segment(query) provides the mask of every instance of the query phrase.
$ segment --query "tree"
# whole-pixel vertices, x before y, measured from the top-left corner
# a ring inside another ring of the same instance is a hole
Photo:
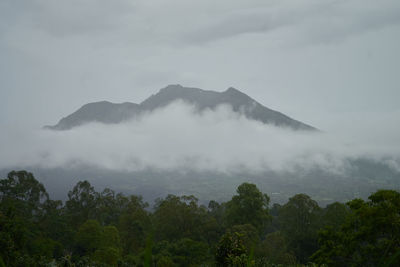
[[[347,203],[351,211],[351,213],[343,225],[337,231],[331,227],[325,229],[319,233],[319,250],[311,257],[318,263],[324,262],[334,266],[381,266],[400,266],[400,193],[393,190],[380,190],[369,197],[369,201],[365,201],[361,199],[356,199]]]
[[[321,218],[321,225],[322,227],[329,226],[336,230],[339,229],[342,224],[343,224],[350,213],[350,211],[349,207],[344,204],[338,202],[334,202],[334,203],[327,205],[322,211],[320,216]]]
[[[224,234],[226,229],[225,220],[225,204],[220,204],[212,199],[209,203],[206,221],[204,227],[203,227],[205,231],[204,235],[209,245],[214,248],[215,244],[219,241],[220,237]]]
[[[246,248],[244,244],[243,239],[241,234],[237,232],[228,232],[222,236],[218,244],[215,259],[217,266],[246,266],[247,261],[247,257],[248,257]]]
[[[76,247],[78,254],[82,256],[85,255],[90,255],[94,253],[97,249],[101,247],[102,237],[102,228],[98,221],[94,220],[88,220],[80,226],[75,238],[76,242]]]
[[[48,195],[43,185],[36,180],[32,173],[25,171],[13,171],[8,174],[7,179],[0,180],[0,256],[7,265],[29,265],[38,260],[33,258],[39,254],[44,258],[52,256],[54,247],[50,246],[41,246],[40,240],[46,239],[42,235],[38,226],[39,220],[43,213],[43,204],[49,200]],[[47,244],[54,243],[49,238]]]
[[[130,198],[126,197],[121,193],[116,194],[114,191],[106,187],[101,193],[97,195],[96,206],[96,215],[95,213],[96,218],[100,223],[102,225],[113,225],[117,226],[119,222],[119,219],[122,214],[127,211],[128,207],[130,204]]]
[[[266,226],[269,221],[270,217],[268,211],[269,198],[266,194],[262,194],[256,186],[256,185],[248,183],[242,183],[237,189],[238,195],[233,196],[231,200],[226,203],[226,217],[228,224],[232,226],[238,224],[250,224],[257,228],[260,232]]]
[[[73,242],[71,238],[74,234],[74,232],[69,225],[66,217],[64,211],[62,201],[58,200],[50,200],[50,199],[43,203],[42,208],[42,212],[37,224],[38,228],[42,235],[49,239],[53,240],[57,242],[55,249],[58,249],[55,254],[55,258],[61,257],[61,246],[65,249],[71,249]]]
[[[117,266],[117,263],[121,255],[121,249],[119,232],[115,226],[104,226],[102,228],[100,245],[98,249],[94,252],[93,257],[94,261],[108,264],[112,266]]]
[[[121,237],[124,250],[125,254],[134,253],[138,253],[145,246],[146,236],[151,230],[151,222],[149,214],[150,213],[145,210],[148,206],[147,202],[143,202],[141,197],[133,195],[123,200],[121,195],[119,202],[124,202],[124,208],[119,218],[118,227],[121,233]]]
[[[305,263],[309,260],[308,259],[317,248],[317,232],[319,228],[319,214],[321,210],[316,201],[312,200],[308,195],[302,194],[298,194],[289,199],[288,203],[282,206],[279,212],[278,220],[282,232],[288,242],[289,250],[292,250],[300,262]]]
[[[155,206],[154,219],[157,240],[162,240],[175,241],[184,238],[190,238],[194,240],[203,240],[203,235],[202,229],[207,217],[207,213],[204,206],[199,206],[197,198],[193,196],[183,196],[179,197],[174,195],[169,195],[164,199],[158,200]]]
[[[235,225],[228,229],[227,232],[233,233],[237,233],[240,235],[244,245],[246,249],[246,253],[249,254],[253,249],[259,245],[260,239],[257,229],[252,225],[250,224],[244,224],[242,225]]]
[[[279,231],[275,231],[275,232],[268,234],[257,249],[256,253],[257,259],[260,259],[260,261],[270,264],[278,264],[291,265],[295,265],[296,261],[295,256],[288,252],[288,246],[286,240],[283,235]]]
[[[79,181],[75,186],[72,191],[69,191],[68,195],[68,199],[66,202],[66,210],[69,217],[71,225],[76,228],[80,226],[84,222],[89,219],[94,219],[96,214],[97,202],[99,195],[90,184],[88,181]]]
[[[106,263],[113,265],[116,265],[117,261],[120,257],[120,242],[119,233],[116,227],[112,226],[101,226],[98,221],[94,220],[88,220],[80,226],[75,238],[76,245],[75,246],[76,252],[81,256],[89,256],[90,259],[94,261]]]
[[[158,243],[154,249],[155,257],[158,266],[197,266],[204,265],[211,260],[208,253],[208,246],[206,243],[199,241],[195,241],[191,239],[187,238],[183,238],[174,242],[162,241]]]
[[[7,179],[0,180],[0,194],[1,208],[5,213],[6,209],[13,208],[22,216],[29,217],[36,216],[40,212],[41,206],[45,201],[49,199],[48,194],[42,184],[36,180],[32,173],[25,171],[13,171],[8,174]]]

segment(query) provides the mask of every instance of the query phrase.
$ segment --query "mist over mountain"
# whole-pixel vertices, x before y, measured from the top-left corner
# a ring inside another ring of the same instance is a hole
[[[87,105],[62,121],[60,130],[46,130],[6,129],[0,133],[0,173],[3,177],[13,169],[25,169],[34,173],[56,199],[65,199],[67,191],[80,180],[87,180],[100,190],[106,187],[130,194],[142,195],[148,201],[171,194],[192,194],[198,197],[203,204],[212,199],[222,201],[229,199],[238,185],[244,182],[253,182],[271,197],[271,201],[283,203],[291,196],[299,192],[306,193],[322,204],[364,197],[381,188],[400,188],[400,153],[397,146],[399,140],[396,133],[368,130],[353,131],[342,127],[340,134],[309,130],[296,131],[291,127],[277,127],[273,124],[250,118],[243,107],[242,102],[224,105],[231,94],[233,99],[251,99],[233,88],[221,93],[196,89],[188,90],[178,86],[169,86],[138,105],[129,103],[117,104],[102,102]],[[131,117],[136,111],[137,117]]]
[[[279,112],[269,109],[256,101],[247,95],[232,87],[223,92],[208,91],[196,88],[184,87],[180,85],[170,85],[160,90],[157,94],[151,96],[139,104],[125,102],[127,103],[116,104],[104,101],[86,104],[73,113],[62,119],[55,126],[45,126],[45,128],[55,130],[67,130],[91,122],[99,122],[107,124],[115,124],[135,118],[145,113],[168,106],[172,102],[180,100],[192,105],[200,112],[209,109],[214,109],[221,105],[227,105],[231,106],[233,111],[244,115],[246,118],[258,121],[266,124],[298,130],[314,131],[318,129],[293,119]]]
[[[26,167],[30,171],[44,184],[53,198],[66,200],[67,193],[78,181],[87,180],[99,190],[110,188],[118,192],[143,196],[144,200],[151,203],[158,198],[165,198],[168,194],[183,195],[195,195],[201,203],[207,205],[210,200],[223,201],[229,200],[240,183],[249,182],[256,184],[261,190],[269,195],[272,203],[285,203],[290,197],[301,192],[310,196],[322,206],[338,201],[348,201],[354,198],[366,198],[373,192],[380,189],[400,189],[400,171],[395,169],[387,162],[365,157],[355,159],[347,158],[343,160],[342,170],[333,170],[332,165],[326,166],[316,164],[307,167],[299,165],[295,168],[285,170],[269,169],[254,171],[238,168],[229,172],[224,172],[213,169],[172,168],[166,169],[150,168],[135,170],[104,168],[90,164],[69,164],[47,167],[38,165]],[[0,177],[5,177],[12,168],[0,169]]]

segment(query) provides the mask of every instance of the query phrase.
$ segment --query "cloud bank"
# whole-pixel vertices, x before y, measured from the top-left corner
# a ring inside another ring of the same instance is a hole
[[[3,14],[13,27],[32,28],[57,37],[73,36],[86,34],[91,35],[114,34],[121,40],[136,42],[152,42],[157,41],[175,43],[179,40],[184,43],[199,44],[218,40],[243,34],[268,33],[283,27],[292,27],[305,34],[311,42],[331,41],[340,40],[350,35],[354,35],[399,23],[400,6],[396,0],[384,0],[379,2],[372,0],[330,0],[326,1],[310,0],[303,0],[294,2],[290,0],[258,0],[250,1],[222,0],[217,2],[208,0],[195,3],[182,0],[165,1],[157,0],[149,2],[143,1],[116,0],[111,2],[106,0],[91,0],[82,2],[78,0],[64,1],[40,0],[20,1],[16,2],[7,0],[2,3]],[[136,33],[137,37],[125,38],[120,34]]]
[[[71,168],[83,166],[92,166],[102,169],[131,172],[151,169],[171,171],[177,170],[212,171],[228,173],[243,171],[257,173],[268,170],[277,171],[294,171],[298,168],[320,168],[332,172],[340,172],[346,169],[347,159],[366,158],[382,161],[394,170],[400,172],[400,162],[399,137],[394,133],[385,133],[386,137],[383,143],[372,141],[384,138],[379,131],[361,132],[357,133],[349,131],[342,135],[323,133],[314,133],[298,132],[263,124],[246,118],[240,114],[233,112],[230,106],[221,105],[215,110],[207,110],[201,113],[196,113],[194,107],[179,101],[166,107],[125,123],[110,125],[92,123],[65,131],[10,129],[0,132],[0,168],[26,168],[30,167],[53,168]]]

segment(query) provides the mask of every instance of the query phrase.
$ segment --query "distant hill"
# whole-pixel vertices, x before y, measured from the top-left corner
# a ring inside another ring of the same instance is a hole
[[[93,185],[100,190],[107,187],[119,192],[140,195],[151,204],[155,199],[165,197],[169,194],[184,195],[193,195],[199,198],[201,203],[207,205],[209,200],[225,201],[231,198],[239,184],[246,182],[254,183],[265,193],[271,197],[271,203],[284,203],[295,194],[302,193],[308,194],[322,206],[337,201],[346,202],[355,198],[366,198],[373,192],[379,189],[400,189],[400,172],[381,162],[366,158],[346,159],[345,168],[340,172],[332,172],[328,169],[316,166],[308,169],[301,169],[278,171],[266,170],[259,173],[255,172],[249,172],[245,170],[228,173],[213,171],[179,170],[166,170],[148,169],[137,171],[112,170],[83,164],[79,165],[51,168],[45,168],[37,166],[16,166],[12,168],[0,169],[0,179],[6,178],[9,171],[25,169],[34,173],[36,178],[44,184],[52,198],[66,200],[66,192],[71,189],[79,180],[88,180]]]
[[[248,118],[262,122],[266,124],[298,130],[314,131],[318,129],[311,126],[291,118],[277,111],[272,110],[259,103],[247,95],[232,87],[223,92],[208,91],[196,88],[184,87],[180,85],[170,85],[160,90],[157,94],[151,96],[139,104],[125,102],[127,103],[116,104],[104,101],[86,104],[73,113],[62,119],[54,126],[45,126],[45,128],[55,130],[68,130],[86,123],[93,122],[99,122],[107,124],[116,124],[133,118],[140,115],[144,112],[152,111],[156,109],[164,107],[177,100],[182,100],[195,106],[198,111],[206,109],[215,109],[218,105],[227,104],[231,106],[233,111],[242,113]]]

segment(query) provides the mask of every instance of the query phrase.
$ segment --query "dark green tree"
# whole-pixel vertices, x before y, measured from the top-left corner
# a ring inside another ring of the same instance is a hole
[[[0,180],[0,198],[2,211],[5,212],[9,209],[13,209],[21,215],[27,218],[38,215],[44,202],[50,198],[43,185],[35,179],[32,173],[25,171],[13,171],[8,174],[7,179]]]
[[[95,219],[97,210],[97,203],[99,195],[90,184],[88,181],[79,181],[72,190],[68,192],[68,199],[66,202],[66,212],[70,220],[70,224],[75,228],[78,228],[81,224],[89,219]]]
[[[260,231],[264,229],[270,220],[270,217],[268,211],[269,197],[261,192],[254,184],[246,183],[242,183],[237,189],[237,195],[233,196],[231,200],[226,203],[226,218],[229,226],[244,224],[250,224],[257,228]]]
[[[273,264],[294,265],[296,264],[296,258],[293,254],[289,252],[288,246],[285,238],[279,231],[275,231],[275,232],[267,234],[265,238],[257,248],[256,253],[256,262],[261,262],[268,266],[267,264],[273,265]],[[263,266],[262,264],[259,265]]]
[[[75,246],[76,253],[81,256],[85,256],[89,257],[91,261],[98,262],[110,264],[116,266],[117,262],[121,255],[121,250],[119,233],[116,227],[112,226],[102,226],[95,220],[88,220],[80,226],[75,238],[76,245]]]
[[[338,202],[334,202],[334,203],[328,205],[323,209],[322,210],[320,216],[320,221],[321,227],[329,226],[336,230],[338,230],[341,226],[346,220],[350,213],[350,211],[349,207],[344,204]]]
[[[48,202],[49,198],[44,186],[35,179],[32,173],[25,171],[11,171],[5,179],[0,180],[0,256],[7,266],[27,266],[36,262],[41,258],[48,261],[53,256],[55,247],[55,242],[47,237],[45,232],[43,232],[39,226],[40,219],[43,215],[44,211],[44,203]]]
[[[119,218],[118,228],[119,228],[121,235],[121,239],[125,255],[126,254],[136,254],[145,247],[146,240],[146,236],[150,234],[152,230],[150,215],[146,209],[149,205],[145,202],[143,202],[142,197],[132,195],[128,198],[123,200],[121,195],[118,202],[124,203],[124,208]]]
[[[290,198],[288,202],[280,208],[278,219],[281,231],[288,243],[289,250],[293,252],[299,261],[303,263],[307,263],[309,258],[318,247],[317,238],[317,233],[320,227],[320,223],[319,218],[321,209],[318,205],[316,201],[312,200],[308,195],[302,194],[298,194]]]
[[[243,266],[243,267],[247,265],[247,257],[248,259],[247,251],[243,239],[243,235],[237,232],[228,232],[222,236],[217,246],[217,249],[215,257],[215,262],[217,266]]]
[[[337,231],[332,227],[327,228],[319,233],[319,250],[311,257],[318,263],[327,263],[333,266],[400,266],[400,193],[393,190],[380,190],[370,196],[368,201],[357,199],[351,201],[346,204],[351,208],[351,213],[343,225]]]
[[[195,241],[191,239],[187,238],[183,238],[174,242],[162,241],[157,244],[154,250],[157,266],[203,266],[212,262],[212,257],[210,257],[208,245],[206,243],[199,241]]]
[[[203,240],[204,238],[203,226],[207,218],[207,212],[205,206],[199,206],[197,198],[193,196],[182,196],[180,197],[172,195],[168,195],[165,199],[161,199],[156,202],[154,216],[154,221],[156,233],[156,240],[162,240],[175,241],[184,238],[189,238],[195,240]]]

